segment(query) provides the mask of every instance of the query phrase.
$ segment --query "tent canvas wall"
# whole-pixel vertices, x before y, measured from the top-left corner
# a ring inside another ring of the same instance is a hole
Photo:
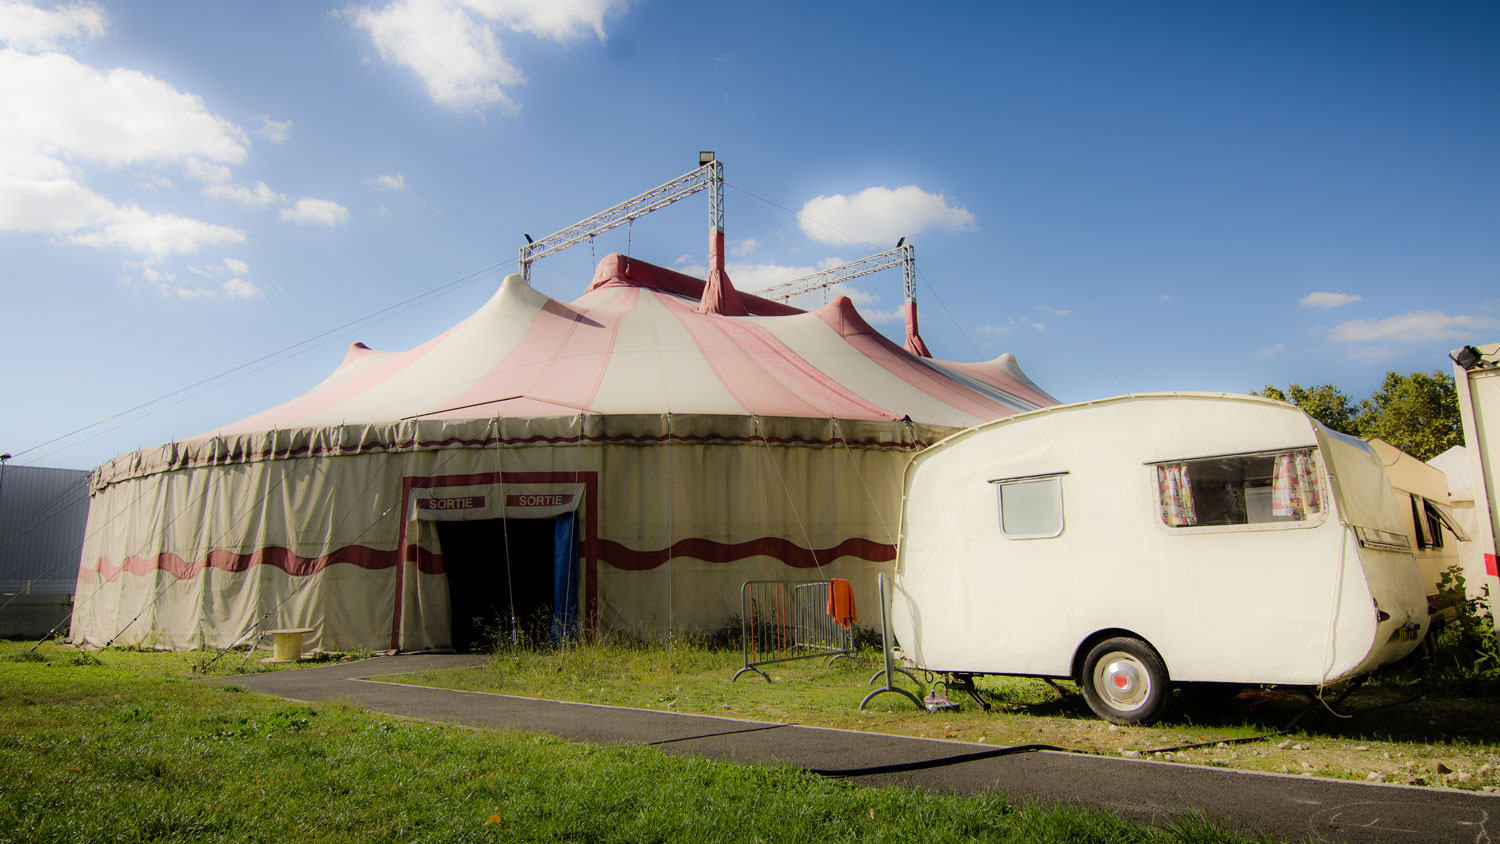
[[[335,373],[297,399],[209,433],[118,458],[96,472],[73,625],[75,641],[153,643],[168,647],[225,646],[272,627],[311,627],[313,647],[439,649],[455,643],[448,570],[545,568],[555,596],[574,589],[582,631],[721,628],[737,611],[738,584],[751,577],[843,577],[855,582],[859,601],[873,607],[875,572],[891,570],[903,467],[912,453],[955,429],[1056,402],[1027,378],[1009,355],[981,364],[953,364],[915,356],[878,334],[843,297],[811,313],[728,290],[746,314],[728,317],[701,304],[705,282],[641,262],[610,255],[583,296],[569,304],[550,299],[511,275],[486,305],[447,332],[407,352],[383,353],[355,344]],[[538,544],[506,548],[513,520],[572,518],[577,552],[571,563]],[[483,542],[445,549],[443,523],[497,521],[502,545],[483,560]]]

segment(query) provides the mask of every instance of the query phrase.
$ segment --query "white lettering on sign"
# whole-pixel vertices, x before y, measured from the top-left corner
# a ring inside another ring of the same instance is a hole
[[[564,506],[573,502],[574,494],[508,494],[506,500],[507,507],[551,507]]]
[[[417,508],[424,510],[454,510],[482,508],[486,506],[486,496],[464,496],[466,497],[436,498],[417,499]]]

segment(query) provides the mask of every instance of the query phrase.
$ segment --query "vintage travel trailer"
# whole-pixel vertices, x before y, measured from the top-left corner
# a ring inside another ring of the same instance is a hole
[[[1378,457],[1365,442],[1330,431],[1291,405],[1255,397],[1220,394],[1153,394],[1053,407],[980,425],[945,439],[919,454],[907,469],[891,623],[905,658],[925,670],[958,675],[1001,674],[1075,679],[1095,713],[1115,723],[1146,723],[1160,716],[1176,683],[1271,684],[1319,687],[1359,675],[1410,653],[1426,632],[1429,611],[1401,512]]]
[[[1450,567],[1461,564],[1461,547],[1470,538],[1455,516],[1449,491],[1449,481],[1443,471],[1377,437],[1366,441],[1381,460],[1404,518],[1405,527],[1432,610],[1450,620],[1453,614],[1452,597],[1440,593],[1441,578]]]

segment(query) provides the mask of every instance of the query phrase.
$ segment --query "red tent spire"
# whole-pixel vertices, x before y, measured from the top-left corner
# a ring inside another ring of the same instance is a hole
[[[906,335],[904,347],[907,351],[914,355],[930,359],[932,356],[918,332],[918,326],[916,304],[916,299],[908,297],[903,308],[905,319]]]
[[[729,316],[745,316],[749,314],[732,284],[724,268],[724,233],[720,228],[711,232],[710,257],[710,267],[705,287],[697,310],[701,313]]]

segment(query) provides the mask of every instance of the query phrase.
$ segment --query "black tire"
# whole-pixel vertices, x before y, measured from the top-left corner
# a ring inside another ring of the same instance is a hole
[[[1164,663],[1154,650],[1144,642],[1134,638],[1118,637],[1101,641],[1090,650],[1083,663],[1078,683],[1090,708],[1102,719],[1120,725],[1143,725],[1153,723],[1163,715],[1171,696],[1170,680]]]

